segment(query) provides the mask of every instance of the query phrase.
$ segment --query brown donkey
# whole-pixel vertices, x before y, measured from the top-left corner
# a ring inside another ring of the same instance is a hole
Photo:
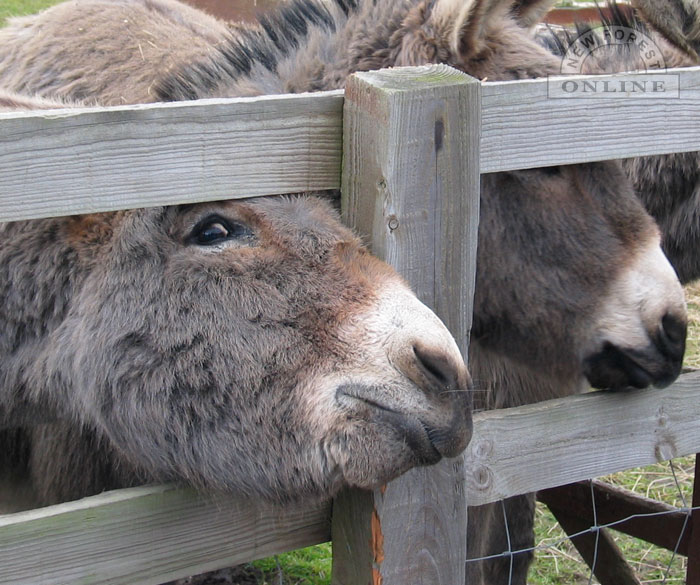
[[[488,406],[511,406],[576,392],[588,385],[613,388],[669,384],[679,373],[684,346],[686,316],[680,285],[660,248],[658,230],[635,196],[631,186],[617,163],[596,163],[483,175],[477,277],[470,363],[477,383],[489,393]],[[478,77],[496,80],[538,77],[559,72],[559,59],[539,45],[529,30],[549,4],[548,0],[517,4],[510,0],[343,1],[293,0],[260,21],[260,28],[237,31],[202,57],[197,54],[169,71],[146,73],[152,101],[307,91],[342,87],[347,76],[354,71],[391,66],[444,62]],[[12,89],[70,98],[105,99],[96,80],[105,65],[89,55],[86,60],[36,59],[57,36],[50,12],[70,9],[70,3],[24,21],[28,30],[33,22],[37,33],[31,42],[17,43],[15,32],[0,32],[0,84]],[[499,529],[478,520],[469,524],[480,532],[469,536],[473,555],[503,551]],[[470,564],[472,582],[500,583],[509,570],[501,561],[480,565]],[[93,38],[81,32],[81,11],[74,11],[70,37],[85,48]],[[519,549],[530,543],[527,514],[512,546]],[[75,95],[67,84],[49,87],[41,80],[80,79],[82,89]],[[516,556],[516,574],[525,580],[527,555]],[[514,509],[529,504],[521,497],[507,504]],[[493,507],[473,512],[488,518]]]
[[[421,304],[391,267],[371,256],[326,202],[312,195],[185,205],[0,224],[0,430],[59,419],[86,430],[118,455],[119,464],[107,471],[124,483],[156,479],[184,481],[204,488],[260,496],[274,501],[329,497],[343,485],[378,486],[416,465],[427,465],[462,452],[470,437],[469,377],[456,343],[436,316]],[[59,107],[64,105],[0,92],[0,109]],[[18,439],[16,432],[6,432],[4,438]]]

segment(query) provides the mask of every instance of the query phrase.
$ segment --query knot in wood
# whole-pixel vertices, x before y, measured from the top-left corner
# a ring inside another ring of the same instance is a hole
[[[662,405],[658,410],[657,413],[657,424],[662,427],[666,425],[668,421],[668,418]]]
[[[490,488],[492,484],[492,472],[487,466],[481,465],[475,468],[473,476],[474,477],[475,487],[480,490],[486,490]]]
[[[488,457],[492,454],[493,450],[493,441],[489,439],[485,439],[475,443],[472,449],[473,454],[475,458],[484,458]]]
[[[390,231],[392,231],[396,230],[399,226],[399,221],[397,217],[393,215],[389,217],[388,224]]]

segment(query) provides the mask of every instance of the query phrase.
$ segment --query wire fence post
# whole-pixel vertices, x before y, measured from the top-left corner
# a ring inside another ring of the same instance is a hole
[[[421,298],[448,325],[466,358],[471,322],[479,206],[480,82],[445,65],[439,65],[355,74],[348,80],[345,99],[342,195],[344,220],[369,240],[372,251],[397,269]],[[333,517],[333,583],[340,585],[420,585],[453,585],[464,583],[466,548],[466,508],[464,459],[459,457],[428,468],[415,469],[375,492],[346,491],[335,502]]]

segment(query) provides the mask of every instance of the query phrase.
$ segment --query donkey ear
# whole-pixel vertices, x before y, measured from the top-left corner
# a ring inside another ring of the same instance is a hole
[[[525,28],[530,28],[541,22],[543,18],[556,2],[556,0],[516,0],[513,5],[512,12],[516,20]]]
[[[494,14],[498,12],[502,15],[508,14],[514,0],[437,0],[433,6],[430,16],[430,20],[437,30],[445,31],[449,36],[450,49],[458,55],[465,57],[478,53],[481,49],[486,38],[489,21],[494,19]]]
[[[651,26],[655,29],[669,42],[695,59],[700,59],[700,0],[669,0],[665,2],[658,2],[658,0],[632,0],[632,5]]]

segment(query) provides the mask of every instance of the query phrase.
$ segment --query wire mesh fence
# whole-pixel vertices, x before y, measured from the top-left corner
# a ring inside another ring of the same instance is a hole
[[[522,528],[520,521],[509,516],[508,509],[504,501],[499,502],[506,549],[490,551],[486,555],[468,559],[467,563],[481,563],[500,559],[509,569],[500,573],[500,580],[490,585],[520,585],[526,582],[532,585],[608,585],[685,583],[692,512],[700,508],[691,505],[695,458],[691,456],[612,475],[599,480],[590,480],[567,488],[555,497],[542,494],[539,498],[549,503],[538,502],[535,514],[535,545],[518,549],[511,544],[523,538],[513,533]],[[535,554],[527,577],[517,570],[517,560],[520,555]],[[651,510],[647,512],[628,513],[638,498],[638,509]],[[625,533],[645,535],[645,530],[650,542]],[[621,495],[623,502],[615,502],[610,495]]]

